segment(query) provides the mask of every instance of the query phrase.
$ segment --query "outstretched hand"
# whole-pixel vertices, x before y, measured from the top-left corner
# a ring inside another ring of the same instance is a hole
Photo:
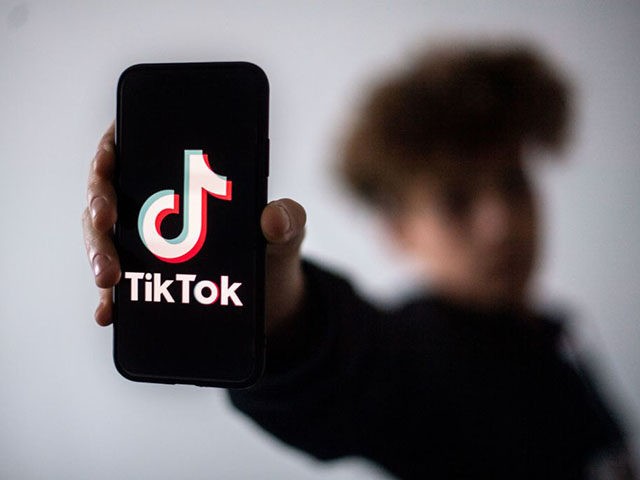
[[[99,303],[95,313],[95,319],[98,324],[105,326],[111,324],[113,304],[112,288],[120,280],[121,274],[119,258],[112,239],[112,230],[117,218],[117,200],[113,182],[115,163],[114,124],[112,123],[100,140],[97,151],[92,162],[88,179],[87,204],[82,216],[83,230],[87,255],[95,276],[95,282],[99,289]],[[300,307],[304,294],[304,278],[301,267],[300,254],[300,246],[303,240],[306,214],[302,206],[291,199],[279,199],[266,205],[261,216],[261,226],[263,234],[267,241],[266,280],[266,323],[267,333],[276,330],[295,314]]]

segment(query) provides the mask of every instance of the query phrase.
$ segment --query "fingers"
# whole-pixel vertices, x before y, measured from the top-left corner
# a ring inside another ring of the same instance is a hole
[[[98,324],[102,326],[107,326],[112,323],[112,313],[113,305],[112,288],[107,288],[105,289],[100,289],[100,299],[99,304],[95,312],[95,319]]]
[[[115,165],[115,123],[113,120],[99,141],[93,165],[93,169],[97,175],[106,178],[111,178]]]
[[[115,190],[112,183],[115,164],[114,126],[113,122],[103,136],[100,141],[90,169],[87,191],[87,205],[82,216],[82,221],[85,246],[88,258],[94,273],[96,286],[101,287],[100,294],[100,302],[94,317],[99,325],[107,325],[111,323],[112,301],[112,286],[118,282],[121,274],[118,256],[111,237],[111,230],[115,223],[117,215]]]
[[[106,232],[112,228],[116,220],[116,195],[112,184],[112,180],[115,164],[114,125],[113,122],[101,139],[92,163],[88,181],[87,196],[87,203],[92,223],[95,229],[99,232]]]
[[[112,240],[107,233],[99,232],[94,228],[88,208],[86,208],[83,214],[83,228],[86,252],[90,263],[94,273],[96,285],[102,288],[108,288],[116,284],[120,278],[120,273],[119,258]]]

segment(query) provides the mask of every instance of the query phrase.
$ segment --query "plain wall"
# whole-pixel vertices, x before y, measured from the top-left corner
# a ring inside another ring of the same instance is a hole
[[[349,199],[331,172],[336,142],[363,88],[376,74],[400,65],[410,52],[431,39],[459,35],[531,37],[577,81],[579,101],[574,142],[562,164],[540,168],[536,175],[545,198],[545,255],[538,280],[541,302],[555,303],[570,311],[579,342],[589,350],[598,366],[600,381],[633,437],[637,457],[640,434],[640,325],[637,318],[640,311],[640,107],[640,6],[637,2],[421,1],[366,1],[280,2],[206,1],[18,2],[0,1],[0,201],[3,223],[0,240],[0,478],[129,479],[269,478],[326,479],[386,478],[367,463],[351,460],[322,465],[274,440],[230,407],[222,390],[128,383],[113,368],[111,327],[101,329],[92,321],[98,295],[85,256],[80,227],[89,164],[100,136],[115,114],[115,86],[120,72],[133,63],[169,61],[248,60],[262,65],[271,80],[271,198],[293,197],[307,208],[309,223],[304,253],[350,275],[357,287],[376,302],[397,302],[413,286],[409,267],[383,241],[376,219]]]

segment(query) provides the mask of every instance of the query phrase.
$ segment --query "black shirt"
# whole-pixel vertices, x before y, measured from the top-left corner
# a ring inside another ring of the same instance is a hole
[[[264,428],[285,442],[324,460],[354,455],[370,459],[398,478],[585,478],[585,467],[601,452],[624,444],[621,430],[582,369],[561,354],[563,328],[559,320],[541,315],[527,322],[508,312],[482,313],[462,308],[432,294],[392,312],[382,312],[360,298],[345,280],[306,262],[307,297],[291,337],[279,336],[268,343],[266,375],[252,388],[228,392],[233,404]]]

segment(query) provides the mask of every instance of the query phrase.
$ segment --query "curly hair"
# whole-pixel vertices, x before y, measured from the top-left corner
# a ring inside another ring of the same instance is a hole
[[[434,158],[444,158],[448,161],[467,161],[486,149],[507,144],[534,144],[550,149],[557,149],[565,140],[569,113],[569,86],[557,70],[549,64],[533,48],[523,45],[486,46],[471,44],[435,48],[427,51],[407,69],[387,79],[372,90],[344,143],[339,166],[342,174],[354,191],[365,200],[374,204],[398,197],[407,181],[418,172],[426,171]]]

